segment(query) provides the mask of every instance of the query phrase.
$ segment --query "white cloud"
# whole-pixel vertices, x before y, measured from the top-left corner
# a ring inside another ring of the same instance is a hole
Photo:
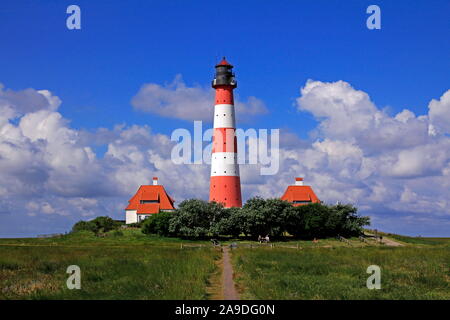
[[[214,90],[210,88],[206,88],[199,86],[188,87],[182,79],[181,75],[177,75],[173,82],[162,86],[154,83],[144,84],[130,102],[136,110],[156,114],[165,117],[187,120],[199,120],[211,122],[213,118],[214,96]],[[268,111],[264,103],[255,97],[250,96],[246,102],[240,101],[235,96],[235,101],[237,117],[239,121],[248,120],[253,116],[267,113]]]
[[[347,137],[355,132],[370,130],[376,125],[380,117],[380,113],[365,92],[353,89],[349,84],[343,81],[339,81],[332,83],[308,80],[306,84],[301,90],[301,95],[297,100],[298,108],[303,111],[310,111],[320,122],[320,128],[325,134],[333,136],[335,138]],[[349,123],[348,119],[353,119]]]
[[[450,90],[449,90],[438,100],[433,99],[429,104],[430,130],[431,134],[444,133],[450,133]]]

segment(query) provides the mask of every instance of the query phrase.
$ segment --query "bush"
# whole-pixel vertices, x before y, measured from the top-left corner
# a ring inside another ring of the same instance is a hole
[[[170,230],[170,225],[171,221],[175,214],[174,212],[160,212],[160,213],[152,215],[143,221],[142,225],[141,230],[144,234],[157,234],[163,236],[167,236],[171,235]]]
[[[345,237],[354,236],[358,236],[363,234],[363,227],[370,224],[370,217],[365,216],[361,217],[357,215],[357,208],[351,205],[347,204],[345,205],[340,204],[330,207],[331,215],[334,219],[338,221],[338,225],[336,226],[330,225],[330,228],[335,228],[339,233],[341,235]]]
[[[208,202],[196,199],[191,199],[181,202],[179,208],[170,223],[170,233],[185,237],[204,237],[209,234],[218,235],[219,231],[218,224],[221,219],[225,217],[226,212],[221,204],[214,202]]]
[[[224,208],[223,213],[220,220],[216,222],[212,228],[213,234],[226,235],[230,235],[237,238],[240,234],[244,233],[244,227],[246,222],[246,218],[241,208]]]
[[[109,217],[105,216],[101,216],[89,221],[80,221],[75,224],[72,228],[72,232],[76,232],[84,230],[94,232],[95,234],[104,233],[109,231],[114,230],[120,227],[121,223],[116,221]]]
[[[286,231],[295,237],[307,239],[333,237],[340,235],[346,237],[357,236],[362,234],[364,225],[370,224],[370,217],[359,217],[357,214],[357,208],[351,205],[340,205],[330,206],[318,203],[315,203],[296,207],[292,207],[286,211]]]
[[[112,236],[115,237],[121,237],[125,234],[120,230],[116,230],[112,232]]]
[[[236,237],[242,234],[253,237],[269,235],[273,237],[281,237],[286,231],[295,237],[307,239],[333,237],[340,235],[347,237],[356,236],[362,233],[362,226],[369,224],[369,217],[358,217],[356,208],[350,205],[340,205],[330,206],[317,203],[294,207],[288,202],[278,199],[264,199],[256,197],[248,200],[242,208],[224,208],[221,204],[194,199],[183,201],[175,214],[169,214],[165,216],[157,215],[144,221],[143,232],[156,234],[196,238],[209,236],[230,235]]]
[[[80,221],[76,223],[75,223],[73,227],[72,228],[72,232],[87,231],[95,232],[94,231],[94,225],[91,223],[87,221]]]
[[[280,199],[264,199],[257,197],[248,200],[243,207],[244,221],[243,230],[245,234],[250,234],[254,237],[268,235],[277,237],[282,235],[286,228],[284,219],[285,215],[285,210],[289,210],[291,206],[288,202]]]
[[[132,223],[125,225],[129,228],[141,228],[144,220],[143,221],[135,222],[136,223]]]

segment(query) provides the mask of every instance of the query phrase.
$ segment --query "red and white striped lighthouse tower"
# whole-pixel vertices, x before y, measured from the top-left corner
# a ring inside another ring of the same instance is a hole
[[[211,164],[210,195],[209,200],[221,203],[226,207],[242,207],[241,189],[240,184],[239,168],[237,160],[237,140],[235,134],[235,112],[233,94],[233,89],[238,86],[232,71],[233,66],[224,59],[215,66],[216,70],[215,78],[212,82],[212,87],[215,88],[214,127],[213,142]]]

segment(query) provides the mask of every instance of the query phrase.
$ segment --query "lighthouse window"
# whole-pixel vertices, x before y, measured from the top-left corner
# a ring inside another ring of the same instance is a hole
[[[226,173],[226,171],[223,172]]]

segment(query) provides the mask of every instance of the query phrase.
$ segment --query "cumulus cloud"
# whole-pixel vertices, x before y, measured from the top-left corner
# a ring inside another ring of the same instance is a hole
[[[36,90],[29,88],[24,90],[16,91],[9,89],[5,89],[3,84],[0,83],[0,124],[7,120],[15,118],[27,113],[42,110],[56,111],[61,102],[59,98],[55,96],[52,96],[50,92],[46,90]]]
[[[199,120],[211,122],[213,118],[212,111],[214,100],[214,89],[198,86],[188,87],[184,82],[181,75],[177,75],[171,84],[161,85],[154,83],[144,84],[130,102],[136,110],[156,114],[165,117],[187,120]],[[255,97],[251,96],[245,102],[235,98],[236,113],[239,120],[249,120],[251,117],[267,113],[268,111],[264,103]]]
[[[435,135],[439,133],[450,133],[450,90],[449,90],[438,100],[433,99],[430,103],[429,106],[430,128],[430,134]]]
[[[48,194],[64,197],[81,196],[100,196],[114,193],[115,184],[111,183],[108,173],[105,168],[99,161],[89,145],[79,144],[78,131],[71,129],[68,125],[68,121],[63,118],[59,112],[53,111],[60,103],[59,99],[48,91],[36,91],[31,95],[30,90],[24,93],[28,97],[36,97],[40,96],[48,102],[46,108],[31,111],[19,117],[17,124],[10,122],[3,123],[0,127],[0,178],[2,182],[2,193],[4,197],[39,197]],[[51,205],[41,207],[43,213],[53,213]],[[14,95],[14,99],[21,100],[20,92]],[[13,102],[8,105],[14,106]]]

